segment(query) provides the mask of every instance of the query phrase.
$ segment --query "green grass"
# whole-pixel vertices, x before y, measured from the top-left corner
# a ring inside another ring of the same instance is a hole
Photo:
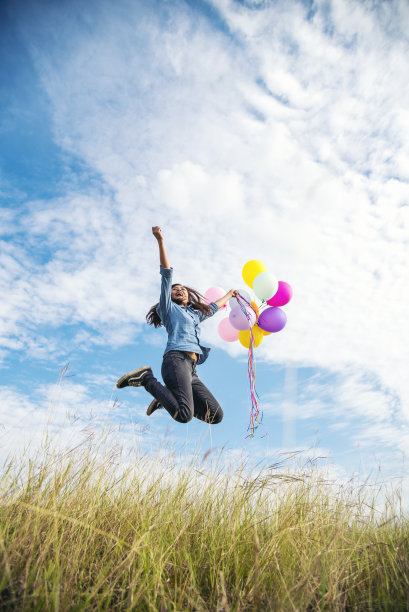
[[[375,508],[375,501],[364,486],[359,489],[328,483],[313,464],[289,471],[284,463],[252,475],[239,466],[228,474],[204,469],[207,461],[195,460],[185,469],[138,455],[120,474],[115,456],[89,446],[67,454],[47,452],[31,461],[13,461],[3,472],[0,493],[0,610],[141,610],[145,611],[310,610],[409,610],[409,530],[407,516],[401,511],[398,492],[385,499],[382,512]]]

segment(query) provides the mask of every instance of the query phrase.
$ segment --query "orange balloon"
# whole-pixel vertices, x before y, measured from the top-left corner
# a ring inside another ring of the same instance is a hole
[[[259,317],[260,312],[259,314],[259,309],[257,305],[253,300],[250,305],[256,313],[257,317],[257,321]]]

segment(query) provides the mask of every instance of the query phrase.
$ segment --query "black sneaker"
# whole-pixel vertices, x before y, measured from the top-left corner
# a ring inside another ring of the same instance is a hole
[[[157,399],[154,399],[149,406],[146,413],[149,416],[156,410],[164,407],[162,405]]]
[[[116,385],[117,388],[122,388],[128,386],[132,386],[137,387],[141,386],[146,375],[152,374],[152,370],[149,366],[145,366],[122,376],[117,382]]]

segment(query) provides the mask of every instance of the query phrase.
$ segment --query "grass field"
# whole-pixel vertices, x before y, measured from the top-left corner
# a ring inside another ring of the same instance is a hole
[[[409,520],[401,510],[398,491],[385,497],[381,511],[376,510],[373,489],[329,483],[313,463],[289,470],[284,461],[255,474],[237,465],[229,474],[206,468],[210,458],[199,457],[183,469],[138,455],[121,473],[114,453],[91,445],[66,453],[52,452],[49,447],[33,460],[12,461],[2,470],[0,507],[0,610],[111,610],[176,611],[279,610],[409,610]]]

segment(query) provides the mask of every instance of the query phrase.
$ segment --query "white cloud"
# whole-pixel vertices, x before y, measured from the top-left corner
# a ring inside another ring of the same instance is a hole
[[[161,169],[158,174],[158,200],[165,205],[180,212],[194,210],[196,219],[207,218],[215,216],[220,219],[220,217],[241,216],[244,212],[243,191],[241,175],[232,171],[227,171],[211,174],[205,171],[202,166],[188,162],[175,165],[172,169]]]
[[[49,444],[55,452],[62,451],[67,452],[81,444],[90,443],[92,439],[101,440],[109,434],[111,446],[115,438],[125,453],[132,449],[137,450],[151,443],[152,437],[149,432],[146,416],[135,418],[135,401],[132,402],[132,410],[126,401],[117,402],[113,391],[104,395],[107,390],[107,376],[88,380],[88,385],[78,384],[67,378],[68,371],[62,374],[57,384],[40,385],[31,390],[29,395],[10,386],[0,387],[0,463],[11,457],[18,458],[25,452],[33,457],[41,448],[45,458]]]

